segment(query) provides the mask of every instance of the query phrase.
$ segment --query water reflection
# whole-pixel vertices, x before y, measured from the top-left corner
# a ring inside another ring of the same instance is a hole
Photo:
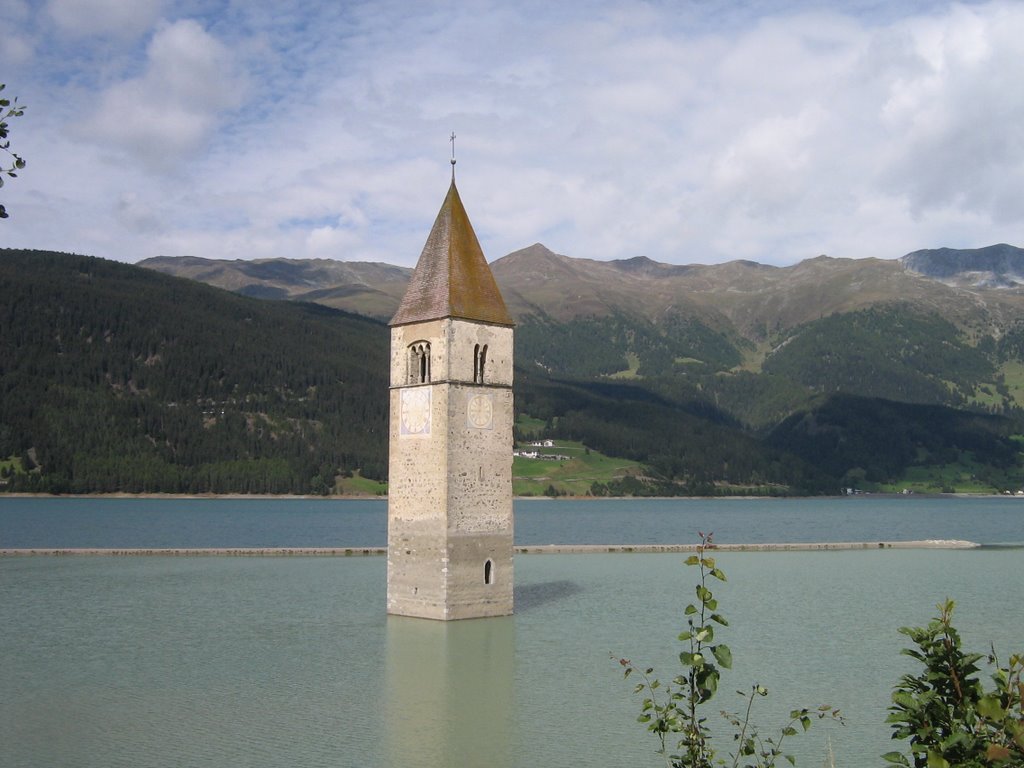
[[[388,616],[386,630],[386,666],[384,739],[388,756],[386,764],[437,767],[485,765],[500,768],[514,765],[512,749],[515,626],[513,617],[444,622]]]
[[[547,603],[562,600],[576,595],[582,591],[582,587],[576,582],[569,580],[558,580],[534,584],[521,585],[514,586],[514,594],[515,610],[520,613],[538,607]]]

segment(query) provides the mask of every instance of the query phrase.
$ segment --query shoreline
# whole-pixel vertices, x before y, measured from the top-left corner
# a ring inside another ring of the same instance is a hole
[[[215,556],[258,557],[314,556],[325,557],[380,556],[387,554],[387,547],[266,547],[262,548],[16,548],[0,549],[0,557],[117,556]],[[917,540],[909,541],[786,543],[735,544],[713,545],[712,550],[730,552],[822,551],[866,550],[871,549],[973,549],[982,547],[979,543],[962,540]],[[516,545],[513,552],[518,555],[535,554],[578,554],[615,553],[638,554],[663,553],[689,553],[698,551],[700,544],[613,544],[548,545]]]
[[[850,495],[845,494],[758,496],[754,495],[716,496],[575,496],[569,495],[553,497],[532,495],[513,495],[514,501],[585,501],[590,502],[636,500],[689,500],[712,501],[723,500],[785,501],[807,499],[852,499],[875,498],[925,499],[962,498],[993,498],[1022,500],[1021,496],[998,492],[984,493],[957,492],[951,493],[925,493],[873,492]],[[32,499],[90,499],[149,500],[259,500],[365,501],[388,501],[388,494],[356,494],[316,495],[288,494],[202,493],[190,494],[154,493],[131,493],[125,492],[65,494],[18,492],[0,492],[0,502],[5,498]]]

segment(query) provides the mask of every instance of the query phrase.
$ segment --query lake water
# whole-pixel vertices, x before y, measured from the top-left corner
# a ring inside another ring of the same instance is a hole
[[[697,543],[699,530],[714,532],[718,543],[802,542],[961,539],[987,544],[1024,544],[1024,499],[1006,498],[859,497],[755,500],[666,499],[642,500],[609,499],[588,501],[518,500],[515,506],[517,544],[642,544]],[[386,546],[386,500],[206,499],[0,498],[0,548],[378,547]]]
[[[610,653],[654,664],[666,680],[675,674],[683,607],[693,593],[693,573],[677,554],[518,555],[515,617],[446,624],[384,616],[385,558],[83,557],[0,558],[0,765],[9,766],[576,766],[658,766],[654,742],[635,721],[638,706]],[[828,733],[841,766],[876,765],[891,746],[884,720],[891,685],[914,664],[897,651],[906,644],[896,627],[924,624],[947,595],[958,600],[957,621],[968,645],[985,652],[992,641],[1003,654],[1024,649],[1024,549],[1024,503],[1014,499],[837,499],[833,500],[518,502],[517,543],[670,543],[696,541],[695,530],[713,529],[718,542],[879,540],[957,538],[998,545],[971,550],[876,550],[720,554],[719,563],[730,578],[716,593],[731,624],[719,639],[731,645],[736,659],[710,712],[741,706],[732,691],[760,681],[772,691],[757,717],[768,728],[794,706],[827,702],[845,710],[848,726],[819,725],[792,743],[802,765],[821,766]],[[0,547],[380,546],[384,543],[384,502],[0,498]]]

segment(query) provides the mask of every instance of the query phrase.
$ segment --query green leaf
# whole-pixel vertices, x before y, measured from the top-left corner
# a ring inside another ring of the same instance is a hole
[[[719,614],[713,613],[710,617],[710,619],[718,623],[723,626],[728,626],[729,624],[725,618]]]
[[[916,708],[917,702],[916,698],[910,693],[906,691],[898,690],[893,692],[891,698],[894,704],[896,704],[903,708],[910,709]]]
[[[691,566],[698,565],[701,559],[696,555],[692,555],[684,561],[686,566]]]
[[[682,652],[679,656],[680,661],[684,666],[698,667],[704,665],[704,656],[699,653]]]
[[[1006,712],[1001,703],[999,697],[993,694],[989,694],[982,697],[978,702],[978,712],[987,719],[1000,722],[1005,718]]]
[[[928,768],[950,768],[950,764],[940,753],[933,751],[929,751],[927,757],[927,764]]]
[[[723,668],[728,669],[732,669],[732,656],[731,649],[726,645],[720,644],[711,648],[712,652],[716,659]]]
[[[896,751],[891,751],[882,755],[882,758],[887,762],[909,768],[909,763],[904,755]]]
[[[701,700],[708,700],[717,692],[720,676],[716,669],[709,665],[702,668],[708,671],[708,674],[704,675],[702,679],[702,688],[705,693]]]

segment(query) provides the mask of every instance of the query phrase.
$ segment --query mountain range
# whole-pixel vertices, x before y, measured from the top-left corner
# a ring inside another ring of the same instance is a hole
[[[562,321],[626,311],[654,320],[669,314],[696,315],[713,327],[729,328],[750,341],[762,340],[775,330],[791,328],[826,315],[897,301],[946,314],[953,312],[958,323],[984,328],[990,320],[997,329],[1018,315],[1024,305],[1024,249],[1002,244],[976,249],[937,249],[916,251],[898,259],[837,259],[821,256],[787,267],[772,267],[745,260],[715,265],[672,265],[659,263],[642,256],[623,260],[601,261],[559,255],[538,243],[495,260],[491,266],[511,313],[518,318],[541,314]],[[220,260],[185,257],[155,257],[139,262],[139,266],[206,283],[249,296],[307,301],[386,320],[397,307],[413,270],[382,263],[284,259]]]
[[[517,374],[524,390],[523,406],[572,437],[607,435],[603,447],[614,453],[627,443],[645,442],[649,450],[629,452],[671,483],[720,482],[729,458],[721,455],[698,471],[679,467],[678,454],[694,455],[691,445],[704,444],[706,454],[716,454],[704,441],[690,439],[690,451],[651,418],[645,434],[633,434],[626,415],[615,429],[609,415],[628,402],[635,416],[656,401],[685,415],[741,432],[820,467],[823,434],[832,434],[833,451],[858,444],[858,458],[842,457],[831,463],[828,476],[844,482],[896,482],[911,467],[935,464],[968,466],[978,455],[930,432],[942,420],[936,411],[912,410],[915,405],[946,408],[975,417],[986,413],[1016,422],[1024,400],[1024,250],[1004,244],[974,249],[921,249],[898,259],[840,259],[821,256],[782,268],[742,260],[716,265],[665,265],[644,257],[607,261],[568,257],[536,244],[494,260],[491,267],[517,324]],[[274,259],[255,262],[160,258],[139,265],[254,295],[313,301],[387,321],[394,310],[412,270],[381,264]],[[918,425],[895,457],[872,463],[865,431],[881,437],[868,414],[896,411]],[[1018,429],[1001,422],[994,430],[1005,438]],[[1001,473],[1008,469],[1006,445],[999,443]],[[558,388],[553,403],[535,395]],[[959,442],[979,446],[976,434]],[[577,400],[563,398],[568,386]],[[744,483],[761,473],[750,469]]]
[[[915,252],[897,260],[814,258],[786,268],[739,261],[718,265],[663,265],[642,257],[606,262],[557,255],[538,243],[496,260],[491,266],[516,323],[516,401],[519,434],[577,441],[602,454],[629,459],[643,468],[593,484],[592,494],[835,493],[839,488],[994,491],[1024,487],[1020,449],[1024,426],[1024,250],[1010,246]],[[237,262],[166,256],[131,266],[75,255],[0,250],[0,486],[56,490],[327,491],[349,476],[384,479],[387,461],[382,425],[386,408],[386,322],[403,293],[412,270],[386,264],[278,259]]]
[[[492,269],[511,313],[521,326],[522,353],[549,373],[624,376],[701,370],[761,372],[766,367],[788,367],[786,347],[807,336],[821,323],[841,334],[853,331],[861,312],[897,312],[914,325],[942,321],[943,343],[973,348],[1003,342],[1014,335],[1024,314],[1024,250],[1004,244],[969,250],[921,250],[894,260],[813,258],[789,267],[773,267],[742,260],[711,266],[659,264],[644,257],[601,262],[556,254],[538,243],[492,262]],[[379,263],[292,260],[222,261],[182,257],[162,257],[139,262],[142,267],[196,280],[251,296],[309,301],[387,321],[396,308],[412,270]],[[564,334],[587,336],[578,326],[597,324],[605,328],[592,342],[603,349],[570,349],[558,338]],[[964,403],[980,393],[961,388]],[[1008,407],[1017,404],[1017,392],[1002,401]],[[834,330],[836,316],[849,318]],[[976,383],[995,385],[991,378]],[[805,381],[814,390],[819,382]]]

